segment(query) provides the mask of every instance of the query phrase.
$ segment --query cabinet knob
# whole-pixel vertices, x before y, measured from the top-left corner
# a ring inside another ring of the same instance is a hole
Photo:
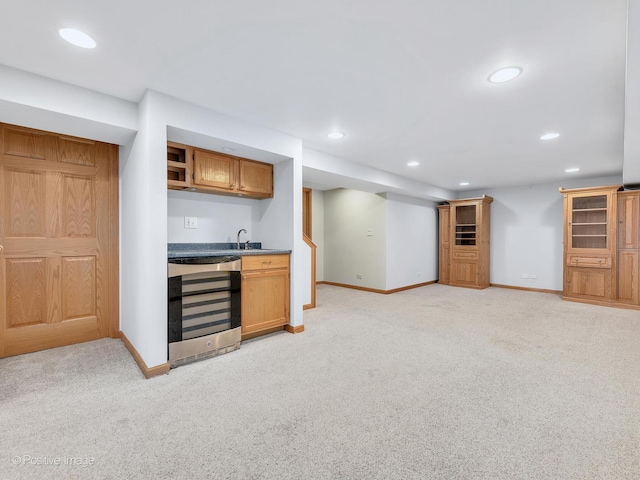
[[[3,253],[4,249],[4,246],[2,245],[0,245],[0,254]]]
[[[229,185],[231,186],[229,187],[234,188],[235,186],[235,184],[233,183]]]
[[[241,185],[240,188],[240,189],[244,189],[245,187],[245,185]]]

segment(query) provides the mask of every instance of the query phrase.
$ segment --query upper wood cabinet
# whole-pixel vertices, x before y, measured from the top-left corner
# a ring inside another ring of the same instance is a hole
[[[218,194],[248,197],[261,199],[273,197],[273,165],[179,144],[168,142],[167,155],[168,188]]]
[[[237,161],[235,158],[213,152],[195,149],[193,159],[193,185],[198,186],[203,186],[230,191],[236,189],[236,181]]]
[[[239,184],[238,189],[242,192],[248,192],[254,195],[262,195],[266,197],[273,197],[273,165],[247,160],[239,159]]]
[[[450,200],[448,206],[439,206],[440,224],[440,243],[439,252],[440,274],[440,283],[473,288],[487,288],[490,284],[489,274],[490,268],[490,204],[494,201],[492,197],[484,195],[483,197],[457,200]]]

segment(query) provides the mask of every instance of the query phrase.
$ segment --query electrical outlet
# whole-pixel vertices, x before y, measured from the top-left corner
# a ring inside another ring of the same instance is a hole
[[[366,232],[366,236],[373,236],[373,230],[372,228],[368,228]]]
[[[363,279],[362,274],[356,274],[356,278],[358,279],[362,279],[362,277]]]
[[[196,217],[184,217],[184,228],[191,229],[197,229],[198,227],[198,218]]]
[[[524,279],[536,279],[537,277],[537,275],[535,274],[523,274],[525,273],[521,274],[521,278]]]

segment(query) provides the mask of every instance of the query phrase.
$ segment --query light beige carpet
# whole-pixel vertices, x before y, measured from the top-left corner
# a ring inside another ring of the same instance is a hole
[[[244,343],[239,351],[173,370],[170,374],[146,381],[119,340],[106,340],[0,360],[0,479],[12,479],[510,479],[640,479],[640,312],[564,302],[556,295],[492,288],[481,291],[434,285],[387,296],[322,285],[318,290],[318,309],[305,311],[305,332],[297,335],[282,333]]]

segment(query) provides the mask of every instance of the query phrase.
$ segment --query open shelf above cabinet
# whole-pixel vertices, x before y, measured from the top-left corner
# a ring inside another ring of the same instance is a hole
[[[168,143],[167,148],[167,184],[169,189],[177,189],[182,190],[188,188],[189,169],[189,165],[187,161],[188,147],[176,144]]]

